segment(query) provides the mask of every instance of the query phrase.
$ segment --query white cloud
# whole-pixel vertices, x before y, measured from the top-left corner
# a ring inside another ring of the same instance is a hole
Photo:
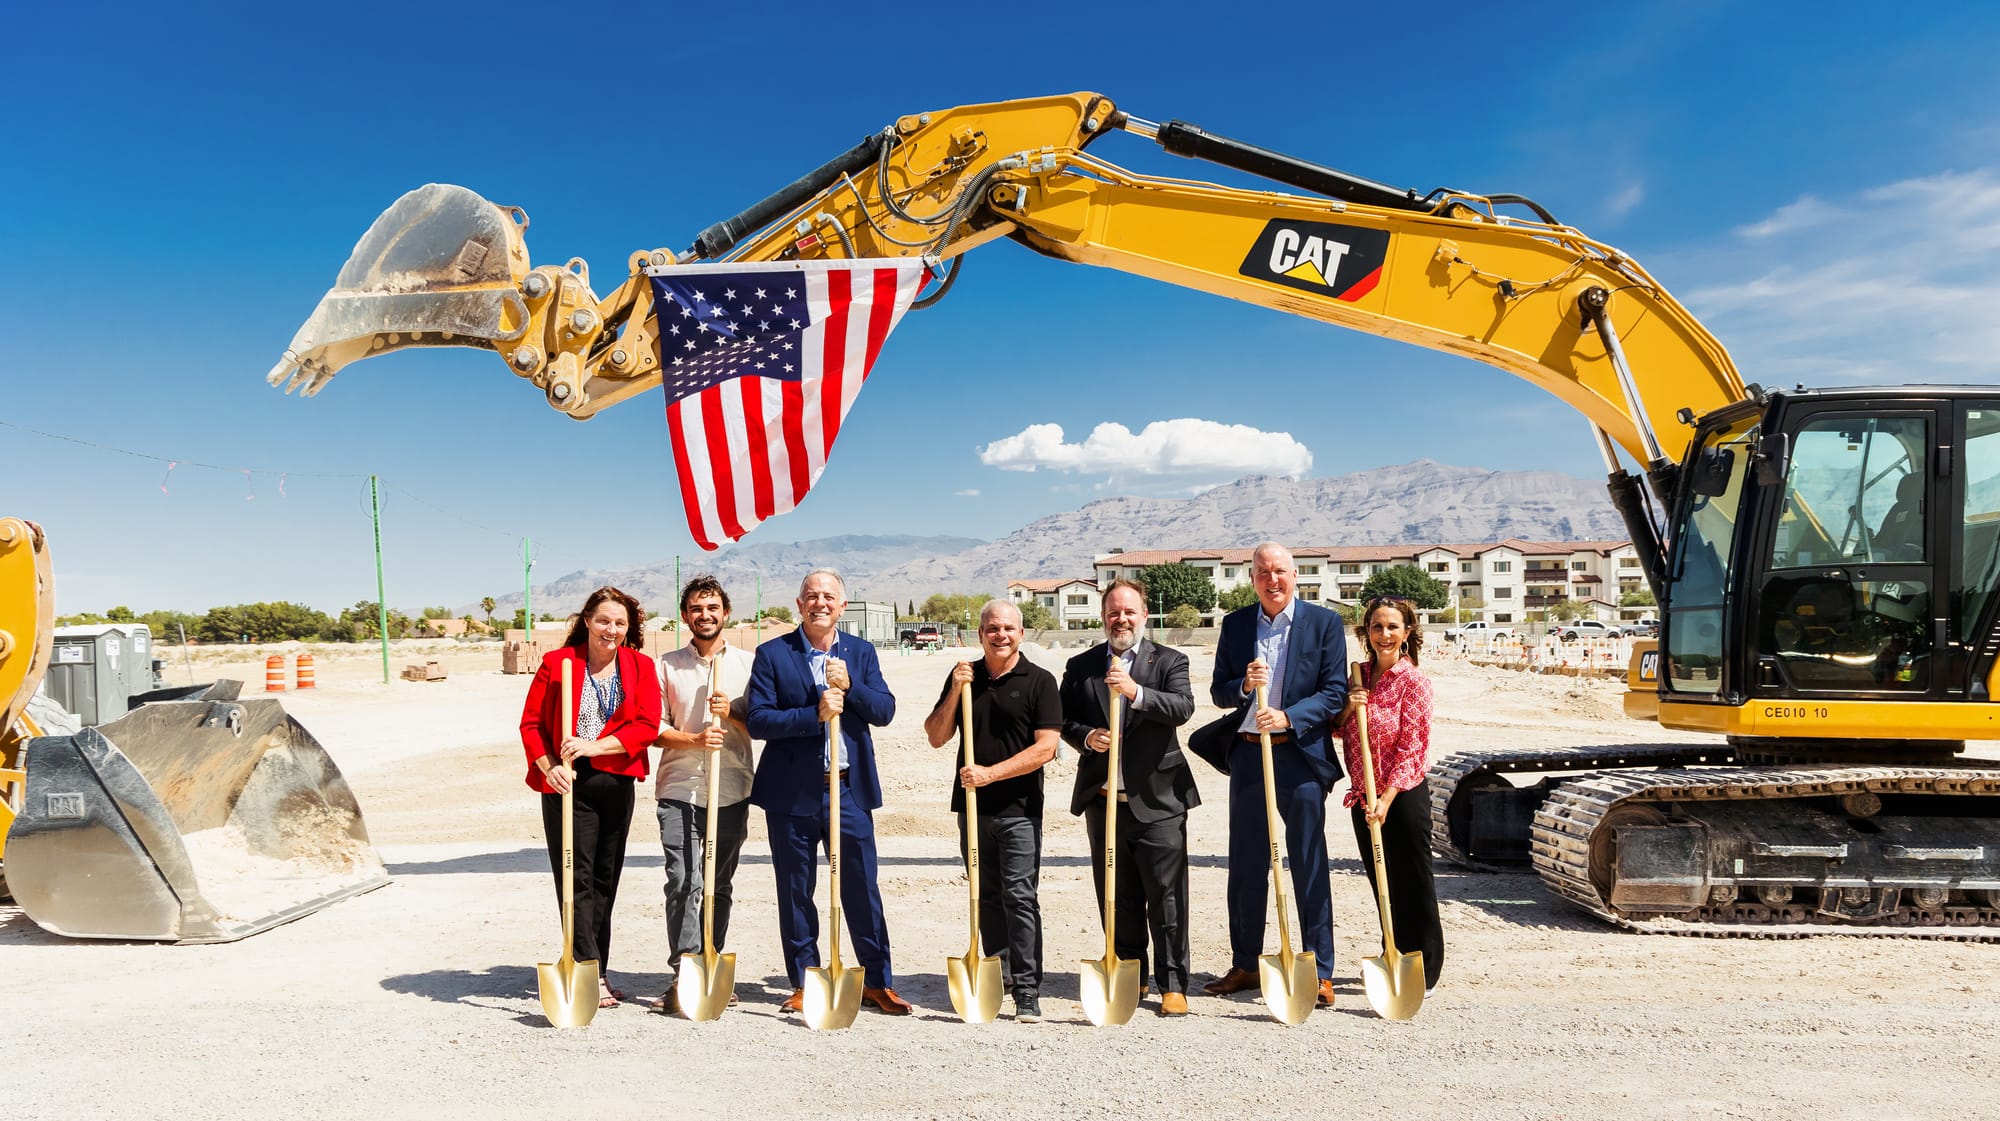
[[[1629,184],[1605,202],[1607,217],[1614,221],[1622,219],[1628,215],[1644,201],[1645,193],[1644,183],[1635,181]]]
[[[1310,469],[1312,453],[1288,433],[1264,431],[1244,425],[1228,425],[1195,417],[1151,422],[1136,435],[1122,424],[1109,422],[1098,424],[1082,442],[1066,443],[1062,426],[1053,423],[1037,424],[980,448],[979,457],[983,465],[1016,471],[1046,470],[1154,478],[1183,487],[1227,481],[1248,474],[1298,476]]]
[[[953,492],[955,496],[964,497],[976,497],[980,496],[981,492],[978,488],[969,488],[958,490]]]
[[[1686,302],[1730,350],[1745,380],[1774,385],[1899,384],[1932,381],[1992,383],[2000,374],[1993,357],[2000,352],[2000,272],[1993,267],[2000,247],[2000,170],[1980,169],[1898,181],[1840,200],[1807,195],[1736,231],[1737,240],[1692,262],[1710,280],[1685,292]]]

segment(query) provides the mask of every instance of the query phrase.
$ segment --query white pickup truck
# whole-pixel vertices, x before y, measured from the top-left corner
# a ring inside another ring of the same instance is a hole
[[[1444,635],[1445,641],[1454,643],[1475,641],[1486,642],[1498,638],[1515,636],[1515,632],[1511,626],[1499,625],[1483,620],[1474,620],[1445,630]]]
[[[1623,637],[1627,632],[1623,627],[1593,619],[1581,619],[1560,625],[1556,632],[1559,639],[1564,642],[1574,642],[1584,638],[1612,638]]]

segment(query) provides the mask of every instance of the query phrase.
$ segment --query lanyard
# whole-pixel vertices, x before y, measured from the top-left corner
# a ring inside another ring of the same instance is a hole
[[[586,673],[585,679],[597,701],[599,718],[608,723],[613,711],[610,701],[611,696],[620,690],[615,676],[610,684],[600,688],[594,675]]]

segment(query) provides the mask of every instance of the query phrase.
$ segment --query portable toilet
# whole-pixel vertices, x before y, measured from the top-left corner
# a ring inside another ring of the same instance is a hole
[[[45,688],[50,697],[89,726],[115,721],[128,711],[130,698],[155,688],[150,630],[142,623],[56,627]]]

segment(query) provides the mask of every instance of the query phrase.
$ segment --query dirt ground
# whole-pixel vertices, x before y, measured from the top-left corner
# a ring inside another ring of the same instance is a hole
[[[547,1028],[536,996],[535,963],[556,957],[560,933],[534,796],[524,787],[515,724],[528,679],[500,674],[498,648],[441,643],[398,649],[393,665],[433,657],[449,668],[446,681],[382,683],[378,651],[319,648],[319,689],[284,700],[345,770],[394,883],[243,942],[208,947],[72,941],[45,934],[16,909],[0,906],[0,964],[14,1072],[4,1113],[25,1118],[557,1116],[761,1116],[804,1112],[866,1118],[1071,1116],[1306,1117],[1387,1108],[1412,1118],[1912,1118],[2000,1116],[1999,944],[1857,937],[1771,941],[1635,935],[1616,931],[1558,905],[1534,878],[1438,869],[1448,954],[1441,986],[1411,1023],[1386,1023],[1367,1010],[1356,963],[1381,949],[1374,908],[1344,813],[1330,815],[1340,1001],[1295,1029],[1278,1025],[1253,998],[1192,997],[1189,1019],[1158,1020],[1151,997],[1126,1027],[1092,1029],[1076,1004],[1076,961],[1102,955],[1081,821],[1065,814],[1072,760],[1055,763],[1043,861],[1048,1022],[964,1026],[950,1010],[943,962],[965,950],[965,899],[943,787],[952,763],[924,743],[920,722],[957,652],[885,658],[899,716],[878,742],[888,802],[877,818],[898,988],[920,1011],[901,1020],[864,1012],[849,1032],[817,1035],[775,1009],[786,989],[778,953],[773,882],[759,814],[735,886],[739,1006],[709,1025],[665,1018],[631,1002],[572,1032]],[[1435,666],[1439,719],[1433,750],[1658,741],[1676,736],[1619,718],[1616,684],[1446,664]],[[667,987],[657,825],[642,794],[617,912],[613,984],[648,997]],[[1226,967],[1224,780],[1197,763],[1206,804],[1191,815],[1195,982]],[[261,689],[263,651],[218,649],[168,664],[171,681],[237,675]],[[1191,649],[1198,698],[1206,693],[1211,655]]]

